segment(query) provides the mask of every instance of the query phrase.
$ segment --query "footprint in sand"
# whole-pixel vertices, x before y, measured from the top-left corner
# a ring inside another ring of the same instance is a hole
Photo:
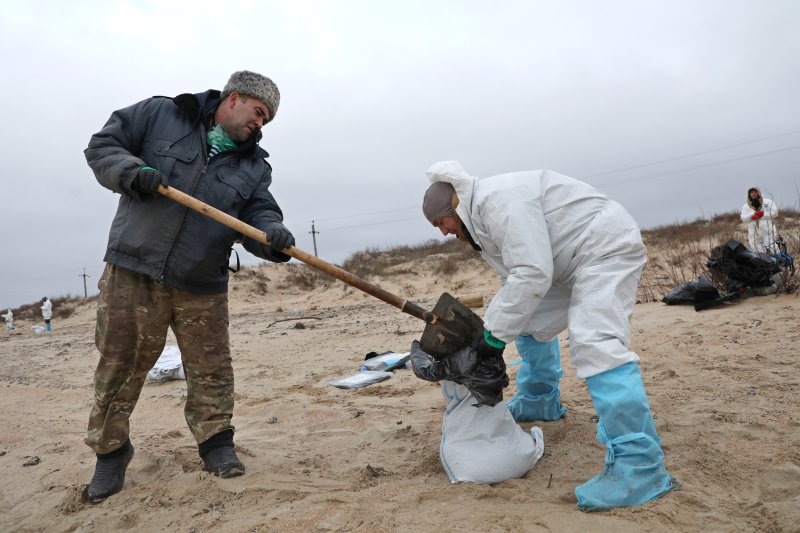
[[[800,467],[793,464],[785,464],[778,468],[771,469],[761,473],[756,477],[753,495],[757,501],[774,502],[788,501],[800,496]]]

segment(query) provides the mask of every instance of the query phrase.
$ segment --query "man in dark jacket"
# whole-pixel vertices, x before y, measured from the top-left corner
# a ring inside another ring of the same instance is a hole
[[[122,197],[111,228],[98,301],[96,343],[101,355],[94,377],[94,400],[85,441],[97,455],[96,470],[86,492],[89,500],[97,503],[122,489],[126,469],[134,453],[129,437],[129,420],[146,378],[164,348],[168,329],[172,328],[180,348],[187,381],[186,421],[199,446],[204,469],[222,478],[244,474],[245,468],[234,451],[232,416],[234,400],[234,382],[229,345],[227,293],[229,253],[238,236],[234,231],[157,193],[160,184],[177,188],[267,233],[271,246],[244,237],[243,246],[258,257],[281,263],[291,258],[280,251],[295,244],[294,238],[282,222],[282,212],[269,190],[272,177],[267,152],[258,146],[262,127],[274,118],[281,95],[271,79],[248,70],[233,73],[222,92],[214,90],[172,98],[154,97],[114,112],[101,131],[93,135],[84,154],[99,183]]]

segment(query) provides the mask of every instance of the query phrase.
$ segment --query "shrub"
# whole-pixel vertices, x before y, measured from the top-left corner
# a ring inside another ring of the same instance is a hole
[[[452,255],[448,255],[442,260],[439,263],[434,269],[434,273],[443,275],[446,277],[452,277],[458,270],[461,261],[456,257]]]
[[[286,278],[286,284],[291,284],[303,290],[312,290],[319,285],[326,287],[330,286],[334,281],[333,277],[312,267],[305,265],[288,264],[289,272]]]

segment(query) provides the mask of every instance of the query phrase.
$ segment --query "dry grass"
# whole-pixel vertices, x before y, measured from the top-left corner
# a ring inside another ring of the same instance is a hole
[[[454,239],[444,241],[432,240],[426,241],[418,245],[408,246],[400,246],[383,249],[373,248],[354,253],[341,264],[342,268],[360,277],[395,275],[414,272],[413,265],[437,255],[441,256],[440,263],[434,268],[435,272],[451,275],[457,270],[458,265],[466,261],[478,260],[480,256],[471,247]],[[408,266],[403,267],[399,266],[404,264]]]
[[[305,265],[289,264],[287,266],[290,270],[285,280],[285,284],[293,285],[303,290],[308,291],[312,290],[318,287],[328,287],[336,280],[333,277],[309,266]]]
[[[455,257],[450,254],[441,261],[436,266],[433,271],[436,274],[442,275],[446,278],[451,278],[458,270],[462,262]]]

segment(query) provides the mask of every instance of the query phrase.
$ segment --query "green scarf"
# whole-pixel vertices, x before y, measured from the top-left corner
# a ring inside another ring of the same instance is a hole
[[[237,144],[231,139],[220,124],[216,124],[209,132],[207,138],[207,143],[209,146],[209,159],[223,152],[236,148]]]

